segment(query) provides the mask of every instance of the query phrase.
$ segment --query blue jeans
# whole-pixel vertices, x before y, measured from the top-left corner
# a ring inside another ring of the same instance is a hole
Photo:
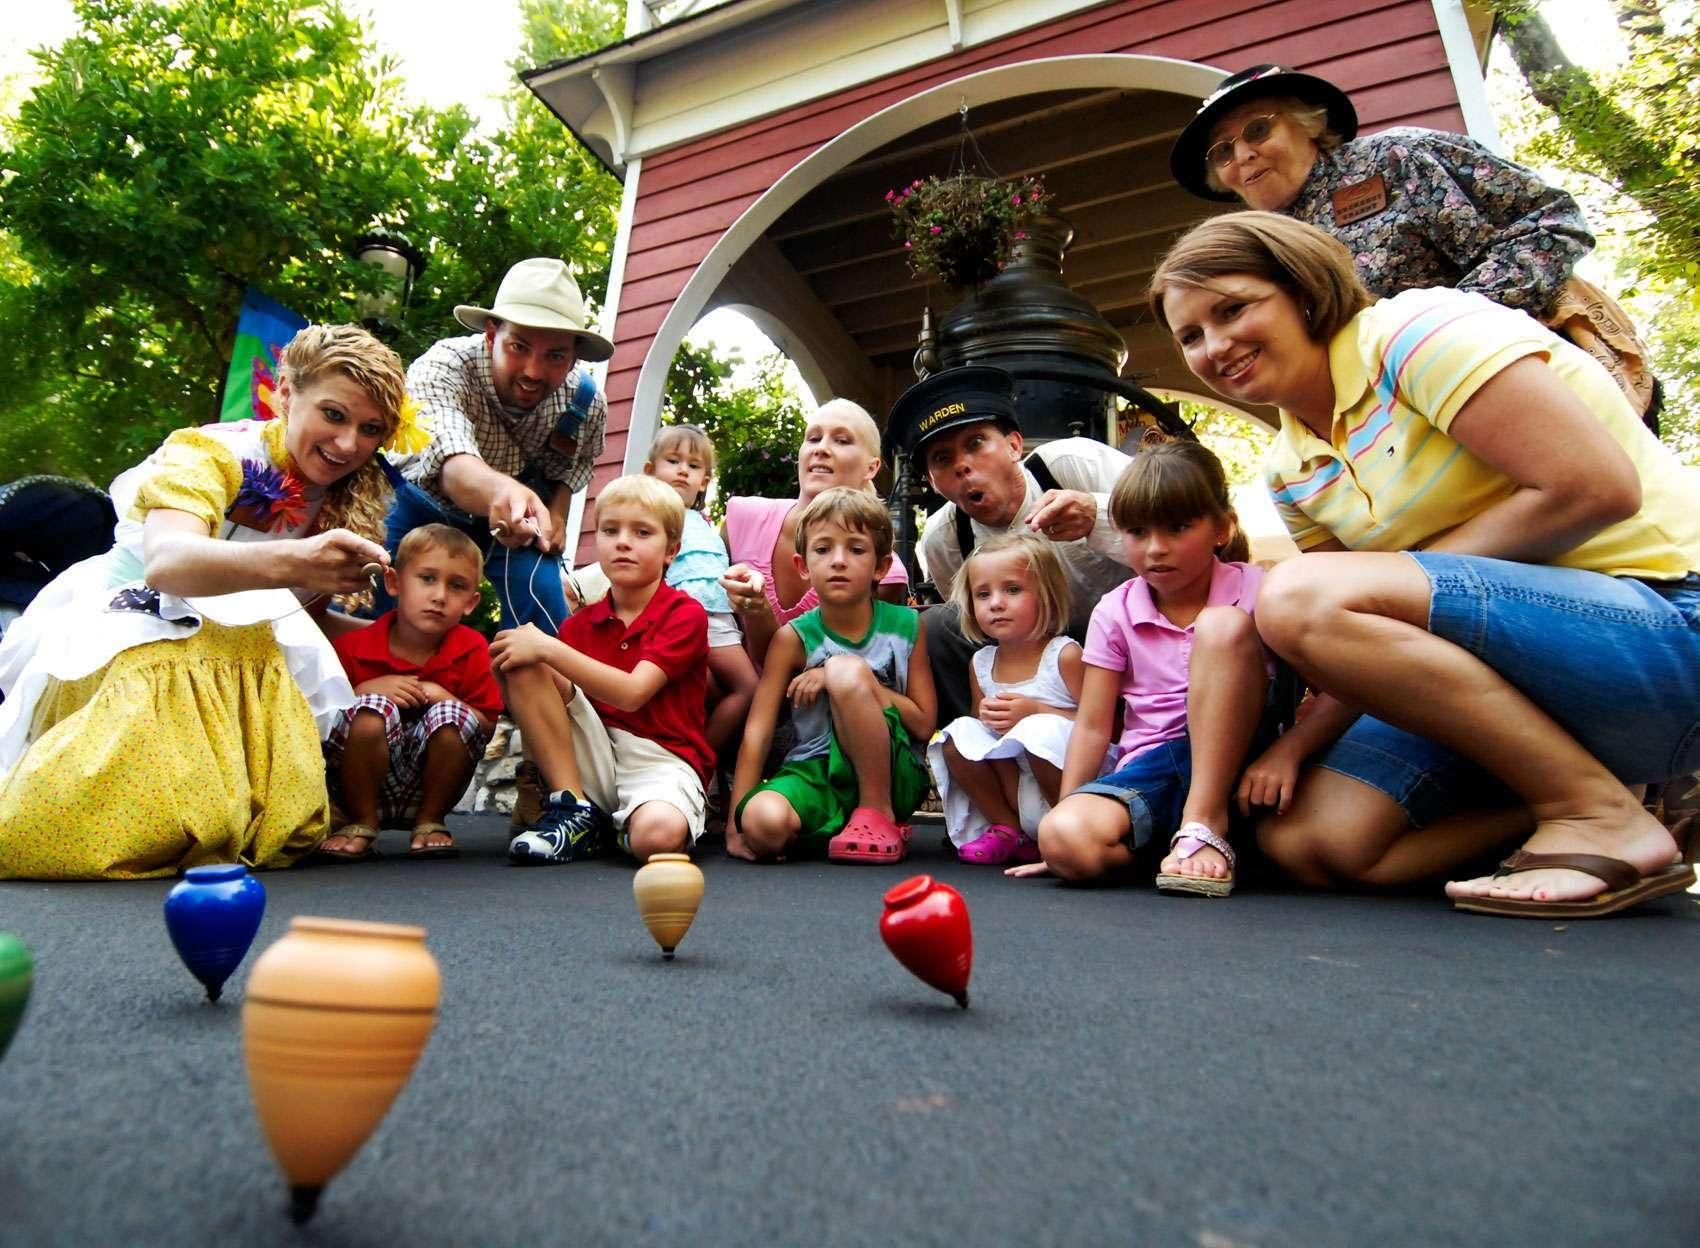
[[[532,622],[553,637],[570,612],[563,593],[561,556],[541,554],[532,546],[512,550],[493,540],[485,521],[441,504],[412,483],[405,483],[395,491],[386,520],[385,546],[393,558],[402,538],[413,528],[432,523],[444,523],[467,534],[484,554],[484,573],[496,591],[501,610],[500,626],[505,629]],[[373,602],[379,613],[393,607],[395,601],[380,587]]]
[[[1430,631],[1477,656],[1537,704],[1625,784],[1660,781],[1700,769],[1700,573],[1691,573],[1685,581],[1659,585],[1589,571],[1460,555],[1408,551],[1431,583]],[[1517,799],[1485,771],[1441,746],[1365,715],[1320,758],[1320,765],[1387,793],[1419,828],[1457,811],[1509,804]]]

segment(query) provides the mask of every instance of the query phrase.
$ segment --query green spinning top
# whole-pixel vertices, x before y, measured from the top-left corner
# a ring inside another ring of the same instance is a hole
[[[11,934],[0,932],[0,1059],[4,1055],[21,1022],[31,992],[33,963],[28,950],[21,940]]]

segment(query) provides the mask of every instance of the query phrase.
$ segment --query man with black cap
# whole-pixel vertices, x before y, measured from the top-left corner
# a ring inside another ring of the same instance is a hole
[[[425,523],[444,522],[468,532],[486,553],[485,570],[500,601],[504,629],[532,621],[552,635],[569,612],[562,588],[561,552],[565,543],[565,517],[573,494],[587,485],[604,444],[605,401],[583,364],[609,359],[612,342],[589,328],[584,302],[567,265],[557,258],[523,259],[507,271],[491,308],[459,304],[454,317],[474,335],[439,340],[408,369],[408,388],[433,436],[430,444],[399,466],[407,484],[397,494],[389,515],[386,543],[393,553],[406,531]]]
[[[1011,377],[995,367],[967,366],[937,372],[904,393],[894,406],[889,424],[893,441],[948,502],[928,517],[917,553],[940,594],[948,595],[957,570],[978,543],[998,534],[1024,530],[1046,534],[1055,542],[1070,585],[1069,633],[1082,639],[1093,606],[1104,593],[1132,576],[1123,544],[1108,515],[1108,493],[1130,459],[1107,444],[1081,436],[1049,442],[1025,458]],[[939,703],[939,723],[969,713],[967,672],[976,645],[962,636],[953,605],[929,607],[924,617]]]

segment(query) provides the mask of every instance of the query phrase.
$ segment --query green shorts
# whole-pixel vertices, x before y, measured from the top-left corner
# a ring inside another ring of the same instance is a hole
[[[827,839],[841,830],[858,804],[858,786],[855,772],[834,736],[829,754],[783,764],[772,777],[752,788],[739,804],[736,814],[741,816],[744,805],[759,792],[775,791],[789,803],[802,824],[795,849],[807,854],[811,846],[823,853]],[[932,779],[893,706],[884,709],[890,740],[892,788],[891,799],[897,822],[905,822],[926,797]]]

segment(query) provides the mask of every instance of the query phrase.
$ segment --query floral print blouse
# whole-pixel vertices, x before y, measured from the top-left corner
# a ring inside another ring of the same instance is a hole
[[[1320,155],[1287,214],[1332,233],[1353,252],[1359,277],[1374,295],[1386,297],[1414,287],[1446,286],[1479,292],[1498,303],[1544,317],[1577,260],[1592,250],[1594,240],[1573,197],[1463,135],[1415,127],[1398,127],[1353,140]]]

